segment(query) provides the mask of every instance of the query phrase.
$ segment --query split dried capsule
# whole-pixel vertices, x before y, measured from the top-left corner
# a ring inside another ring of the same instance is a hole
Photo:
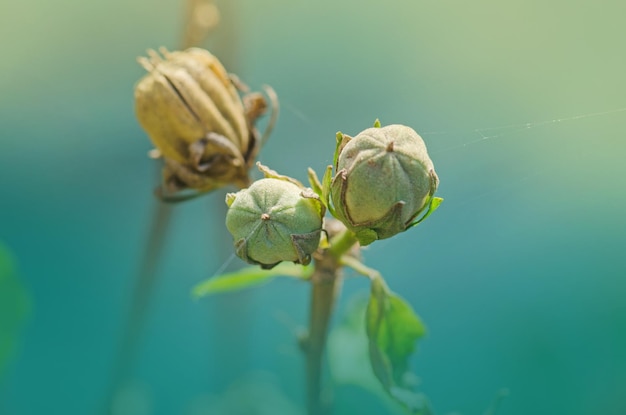
[[[324,208],[318,196],[310,190],[299,186],[294,182],[272,177],[256,181],[251,186],[236,193],[227,195],[226,202],[229,207],[226,218],[226,225],[233,237],[237,255],[247,262],[260,265],[264,268],[271,268],[284,260],[306,265],[310,262],[312,253],[317,249],[320,240]]]
[[[390,125],[382,128],[378,127],[366,129],[353,138],[346,135],[341,135],[341,143],[335,168],[336,173],[331,185],[331,196],[336,215],[348,228],[356,233],[361,245],[367,245],[375,240],[389,238],[411,227],[417,217],[428,205],[438,185],[438,179],[424,142],[420,136],[411,128],[403,125]]]
[[[149,73],[138,82],[135,88],[136,115],[141,125],[146,131],[165,162],[164,179],[167,191],[174,192],[188,188],[204,192],[229,184],[243,187],[249,184],[248,171],[258,151],[259,138],[254,126],[255,119],[263,114],[267,106],[262,96],[257,93],[241,98],[230,77],[218,59],[206,50],[192,48],[184,51],[170,52],[161,49],[162,56],[153,51],[149,51],[150,58],[140,58],[140,62]]]

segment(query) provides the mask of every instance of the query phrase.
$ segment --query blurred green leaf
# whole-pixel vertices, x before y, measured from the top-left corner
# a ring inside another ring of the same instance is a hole
[[[313,271],[313,267],[286,263],[283,263],[269,270],[265,270],[256,266],[248,267],[242,269],[231,273],[224,274],[210,278],[196,285],[192,290],[193,296],[197,297],[239,290],[250,287],[266,283],[280,276],[287,276],[302,279],[308,279]]]
[[[17,346],[19,331],[30,309],[30,304],[26,292],[16,274],[13,259],[6,248],[0,242],[0,375],[4,371],[8,362],[13,355]]]
[[[398,414],[406,414],[404,407],[391,398],[373,373],[369,360],[368,339],[366,334],[364,321],[367,304],[367,298],[359,298],[353,300],[349,306],[346,314],[341,321],[329,334],[327,345],[327,353],[331,375],[334,382],[341,385],[355,385],[378,397],[385,406],[385,414],[393,415]]]
[[[195,402],[192,413],[199,415],[304,415],[305,411],[288,397],[280,387],[280,383],[273,374],[264,372],[254,372],[245,375],[226,388],[220,395],[212,396],[206,396]]]
[[[382,278],[372,279],[372,287],[366,313],[366,330],[369,341],[369,352],[372,369],[386,391],[395,399],[406,407],[413,414],[430,414],[431,412],[425,396],[413,391],[415,384],[413,380],[414,376],[409,370],[409,358],[416,348],[416,341],[425,335],[426,330],[423,324],[410,305],[397,295],[389,291]]]

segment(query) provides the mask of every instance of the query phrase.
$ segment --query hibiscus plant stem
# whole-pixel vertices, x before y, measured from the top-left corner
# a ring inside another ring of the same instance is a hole
[[[357,241],[352,231],[345,230],[331,239],[331,247],[318,251],[314,256],[314,271],[310,280],[312,285],[311,294],[309,331],[305,346],[306,360],[307,394],[307,407],[308,415],[324,415],[328,412],[329,404],[323,395],[322,381],[323,377],[323,357],[328,329],[335,303],[341,289],[342,266],[340,262],[341,257],[351,249]]]

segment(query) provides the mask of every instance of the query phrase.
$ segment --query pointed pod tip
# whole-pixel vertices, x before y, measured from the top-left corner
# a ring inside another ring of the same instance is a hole
[[[236,193],[227,193],[225,198],[225,202],[228,207],[230,207],[235,200],[236,198]]]

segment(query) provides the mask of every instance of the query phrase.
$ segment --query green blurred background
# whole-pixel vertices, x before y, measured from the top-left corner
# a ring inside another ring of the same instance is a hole
[[[498,413],[512,415],[622,415],[626,413],[626,133],[626,3],[618,0],[573,3],[565,0],[387,1],[224,0],[218,3],[224,20],[206,45],[255,90],[265,83],[274,86],[282,102],[281,118],[260,159],[282,173],[305,179],[307,165],[319,171],[331,161],[336,130],[353,135],[374,121],[412,125],[425,139],[441,180],[442,208],[418,229],[375,244],[365,252],[367,263],[383,272],[392,288],[408,299],[430,328],[413,365],[438,414],[481,414],[502,387],[511,391]],[[35,1],[2,1],[0,14],[0,238],[15,259],[17,277],[30,302],[27,320],[0,294],[0,322],[9,326],[16,346],[0,378],[0,415],[94,414],[104,394],[155,203],[152,192],[157,180],[155,163],[145,156],[151,145],[133,116],[133,85],[144,73],[134,59],[148,48],[179,46],[185,11],[181,0]],[[222,220],[224,191],[176,207],[140,354],[127,395],[134,415],[236,413],[212,408],[219,396],[266,400],[278,393],[273,413],[296,413],[303,398],[303,363],[294,340],[293,327],[307,322],[308,286],[292,281],[279,281],[252,291],[195,301],[190,296],[191,286],[215,273],[232,254]],[[337,414],[381,414],[384,406],[355,386],[336,386]],[[351,298],[367,291],[366,280],[347,279],[339,309],[342,314]],[[24,322],[18,331],[12,317]]]

